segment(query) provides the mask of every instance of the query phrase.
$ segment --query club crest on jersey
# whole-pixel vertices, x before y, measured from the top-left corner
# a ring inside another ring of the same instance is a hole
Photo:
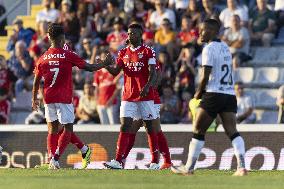
[[[139,52],[138,55],[139,60],[140,59],[143,58],[143,52]]]
[[[129,56],[127,54],[122,58],[126,59],[129,59]]]

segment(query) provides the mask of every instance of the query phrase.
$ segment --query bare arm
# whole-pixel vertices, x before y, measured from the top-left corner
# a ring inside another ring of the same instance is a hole
[[[212,67],[208,66],[203,66],[202,68],[202,72],[201,81],[198,86],[197,90],[194,96],[194,98],[199,99],[201,99],[202,94],[205,89],[206,86],[208,82],[210,73],[211,73]]]
[[[82,69],[84,69],[91,72],[98,70],[102,68],[104,68],[108,66],[112,63],[112,59],[113,59],[111,55],[109,54],[108,54],[105,59],[106,60],[101,61],[100,59],[97,59],[97,63],[93,62],[90,64],[86,63],[84,68]],[[94,59],[93,61],[95,61]]]
[[[237,122],[240,123],[250,116],[253,112],[253,108],[249,108],[248,110],[241,115],[240,114],[237,118]]]
[[[157,78],[156,73],[155,65],[154,64],[150,64],[149,67],[149,74],[148,81],[142,90],[140,94],[141,97],[143,97],[147,96],[148,92],[149,94],[149,89],[150,87],[154,87],[155,86],[156,76]]]
[[[118,65],[110,65],[112,66],[107,66],[106,68],[110,74],[111,73],[113,76],[117,76],[121,71],[122,69],[123,68]]]
[[[38,89],[39,91],[39,86],[41,78],[40,76],[36,75],[35,75],[33,84],[32,97],[32,109],[35,111],[37,111],[39,106],[39,100],[37,99]]]

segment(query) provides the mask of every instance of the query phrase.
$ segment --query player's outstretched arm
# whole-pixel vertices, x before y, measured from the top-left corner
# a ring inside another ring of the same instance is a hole
[[[123,68],[118,65],[109,65],[111,66],[107,66],[106,68],[110,74],[111,73],[113,76],[117,76],[121,71],[122,69]]]
[[[96,71],[100,69],[104,68],[109,65],[110,65],[113,58],[111,58],[113,57],[109,54],[108,53],[105,59],[105,60],[102,61],[101,59],[96,59],[96,62],[94,62],[90,64],[86,63],[83,69],[84,69],[91,72]]]
[[[38,92],[40,83],[41,77],[36,74],[35,75],[33,84],[32,97],[32,107],[33,111],[37,111],[39,107],[39,101],[37,97]]]
[[[211,73],[212,67],[210,66],[203,66],[202,69],[202,73],[201,80],[198,86],[196,93],[195,92],[194,98],[199,99],[201,99],[202,94],[205,89],[206,86],[208,82],[210,73]]]

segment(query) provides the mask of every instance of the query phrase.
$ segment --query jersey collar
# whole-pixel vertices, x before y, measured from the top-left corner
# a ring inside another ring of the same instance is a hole
[[[139,49],[142,45],[139,46],[135,48],[132,48],[130,45],[129,48],[131,51],[135,51]]]

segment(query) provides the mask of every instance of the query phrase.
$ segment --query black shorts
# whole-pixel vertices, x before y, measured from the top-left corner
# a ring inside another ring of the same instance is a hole
[[[227,112],[232,112],[237,113],[237,102],[236,97],[237,96],[233,95],[218,93],[213,93],[207,92],[202,95],[202,99],[200,105],[200,107],[204,109],[212,118],[216,118],[216,117],[218,113]]]

